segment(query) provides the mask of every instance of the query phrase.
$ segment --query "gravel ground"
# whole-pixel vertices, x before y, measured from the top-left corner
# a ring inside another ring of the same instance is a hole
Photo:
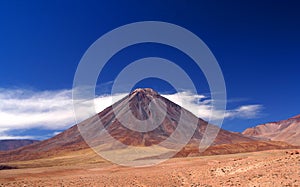
[[[0,170],[0,186],[90,186],[164,186],[252,186],[300,186],[300,154],[296,154],[296,150],[277,150],[273,151],[267,151],[248,153],[225,155],[185,158],[175,158],[161,164],[150,167],[135,168],[123,167],[111,164],[88,164],[68,166],[33,168],[5,170]]]

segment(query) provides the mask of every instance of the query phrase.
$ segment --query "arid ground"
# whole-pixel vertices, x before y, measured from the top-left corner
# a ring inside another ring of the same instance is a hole
[[[197,157],[179,158],[174,158],[155,166],[138,168],[124,167],[112,164],[100,159],[97,160],[93,155],[88,162],[83,163],[78,161],[75,154],[67,157],[10,163],[19,167],[20,169],[0,170],[0,186],[300,186],[300,157],[299,150],[293,149],[287,150],[273,150],[257,152]],[[76,152],[79,156],[81,152]],[[77,159],[77,163],[72,162]]]

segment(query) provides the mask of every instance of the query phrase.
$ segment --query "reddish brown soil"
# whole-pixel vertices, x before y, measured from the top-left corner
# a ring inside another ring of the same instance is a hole
[[[242,134],[253,137],[261,139],[268,139],[274,141],[283,141],[288,143],[292,145],[299,145],[300,147],[300,115],[288,119],[276,122],[268,123],[260,125],[250,128],[246,129]]]
[[[94,164],[75,165],[50,167],[30,168],[25,169],[3,170],[0,171],[0,186],[190,186],[300,186],[300,154],[297,154],[297,150],[281,150],[234,154],[185,158],[175,158],[156,166],[140,168],[133,168],[117,166],[106,162]]]

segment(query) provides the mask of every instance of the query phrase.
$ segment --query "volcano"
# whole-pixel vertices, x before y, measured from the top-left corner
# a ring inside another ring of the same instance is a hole
[[[84,150],[101,146],[104,150],[118,149],[124,146],[147,147],[162,144],[175,134],[171,139],[166,146],[175,147],[188,138],[187,146],[183,149],[187,151],[186,147],[198,147],[206,132],[207,127],[218,130],[218,134],[212,144],[214,146],[224,144],[231,144],[236,146],[242,142],[251,144],[256,141],[250,137],[244,136],[243,134],[227,131],[210,124],[202,119],[198,118],[187,110],[163,97],[155,91],[149,88],[135,90],[119,101],[96,115],[91,117],[55,136],[49,139],[8,152],[0,152],[0,162],[5,162],[53,157],[80,150]],[[226,146],[226,153],[230,153],[230,147]],[[180,124],[181,128],[179,132],[174,133]],[[189,138],[190,129],[193,129],[192,133]],[[113,138],[116,143],[109,141]],[[247,145],[249,147],[253,150],[253,146]],[[288,145],[279,145],[285,147]],[[217,150],[221,150],[219,146]],[[138,120],[142,123],[137,123]],[[118,146],[119,143],[123,146]]]

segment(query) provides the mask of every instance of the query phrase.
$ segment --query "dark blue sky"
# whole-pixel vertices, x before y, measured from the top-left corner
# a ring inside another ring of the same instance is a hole
[[[193,32],[205,42],[218,60],[223,72],[227,88],[228,99],[236,101],[228,103],[231,108],[243,104],[260,104],[264,107],[261,117],[251,120],[234,119],[225,121],[224,128],[239,131],[247,127],[261,123],[283,119],[299,114],[300,92],[300,59],[299,55],[300,47],[300,1],[228,1],[125,1],[121,2],[113,1],[102,2],[90,1],[0,1],[0,88],[21,88],[37,90],[49,90],[68,89],[72,88],[73,77],[78,64],[83,54],[94,41],[107,32],[122,25],[138,21],[152,20],[170,22],[181,26]],[[132,46],[115,57],[126,62],[153,54],[170,59],[184,59],[183,55],[163,46],[145,46]],[[122,65],[111,68],[115,70],[104,76],[109,82],[120,70]],[[181,66],[195,74],[193,67],[184,65],[189,59],[180,62]],[[199,84],[200,92],[207,93],[207,87]],[[145,80],[144,84],[150,83]]]

